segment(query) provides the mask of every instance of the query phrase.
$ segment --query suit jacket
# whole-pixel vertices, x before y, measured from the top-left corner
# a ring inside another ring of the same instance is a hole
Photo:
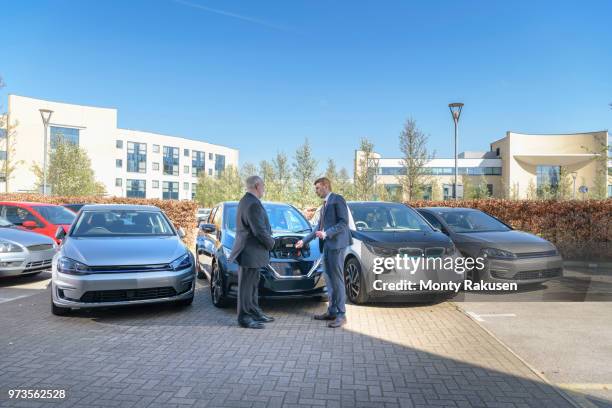
[[[304,237],[303,242],[307,243],[314,239],[316,231],[321,229],[326,232],[326,237],[322,244],[329,249],[340,249],[345,248],[353,243],[352,237],[348,226],[349,220],[348,208],[345,200],[340,194],[331,193],[324,207],[321,211],[322,215],[319,222],[316,230],[311,233]]]
[[[274,246],[275,242],[267,214],[259,199],[252,194],[247,192],[240,201],[237,209],[236,218],[236,235],[233,247],[229,258],[230,262],[236,261],[240,266],[250,268],[258,268],[266,266],[269,262],[270,257],[269,252]]]

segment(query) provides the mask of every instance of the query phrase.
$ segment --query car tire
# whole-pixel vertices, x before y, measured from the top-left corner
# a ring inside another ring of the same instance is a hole
[[[360,262],[355,258],[351,257],[345,264],[344,271],[344,278],[346,293],[349,300],[355,304],[362,304],[367,303],[369,299],[369,295],[367,294]]]
[[[70,314],[71,310],[71,308],[62,307],[55,305],[52,300],[51,305],[51,310],[53,315],[60,316],[66,316]]]
[[[225,286],[223,276],[217,263],[215,262],[212,268],[210,283],[211,297],[212,302],[215,307],[221,308],[225,308],[229,306],[230,302],[225,293]]]
[[[197,254],[197,246],[195,251],[196,255],[195,257],[195,261],[197,276],[198,279],[206,279],[206,275],[203,270],[198,259]]]

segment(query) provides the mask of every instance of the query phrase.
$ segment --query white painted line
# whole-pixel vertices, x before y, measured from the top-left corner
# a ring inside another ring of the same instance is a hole
[[[467,314],[475,320],[479,322],[483,322],[485,321],[484,317],[489,317],[487,318],[496,317],[516,317],[516,314],[511,313],[501,314],[478,314],[474,312],[468,311],[466,311]]]
[[[466,311],[467,314],[475,320],[483,323],[484,319],[480,318],[480,316],[479,315],[475,313],[470,311]]]
[[[612,384],[590,383],[562,383],[557,385],[561,387],[576,390],[612,390]]]
[[[33,294],[22,295],[10,298],[0,298],[0,303],[5,303],[14,300],[27,297],[32,295],[35,293],[31,293]]]

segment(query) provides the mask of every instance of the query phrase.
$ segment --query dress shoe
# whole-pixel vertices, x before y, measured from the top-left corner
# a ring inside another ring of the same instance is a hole
[[[256,321],[252,319],[247,319],[249,320],[243,320],[238,322],[239,326],[243,328],[254,329],[264,329],[265,327],[263,323]]]
[[[329,322],[327,326],[331,328],[337,328],[343,326],[347,323],[347,321],[346,317],[342,317],[338,316],[336,319],[330,322]]]
[[[275,319],[274,318],[263,313],[258,314],[260,315],[255,315],[252,319],[256,322],[267,323],[275,321]]]
[[[322,314],[315,315],[312,317],[316,320],[335,320],[336,318],[336,316],[335,315],[331,315],[327,312],[326,312]]]

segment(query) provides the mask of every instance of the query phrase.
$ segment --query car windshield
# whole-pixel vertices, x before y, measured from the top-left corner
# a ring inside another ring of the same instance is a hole
[[[474,210],[452,210],[454,211],[442,212],[438,212],[448,226],[451,231],[459,233],[486,232],[495,232],[508,231],[511,229],[493,217],[483,212]]]
[[[169,236],[174,235],[174,232],[166,219],[160,211],[110,210],[86,211],[81,214],[77,222],[71,235],[72,237],[109,237],[132,236]]]
[[[432,229],[414,210],[402,204],[384,203],[351,203],[349,205],[355,226],[358,231],[383,232],[414,231],[432,231]]]
[[[70,224],[74,221],[75,217],[75,213],[69,210],[62,206],[33,206],[33,209],[37,211],[42,217],[52,224],[58,225],[65,224]]]
[[[303,215],[292,206],[280,204],[264,204],[263,205],[268,215],[272,231],[276,233],[296,233],[311,232],[311,227]],[[225,209],[224,217],[225,221],[225,228],[235,232],[236,226],[236,217],[237,205],[227,205]]]

